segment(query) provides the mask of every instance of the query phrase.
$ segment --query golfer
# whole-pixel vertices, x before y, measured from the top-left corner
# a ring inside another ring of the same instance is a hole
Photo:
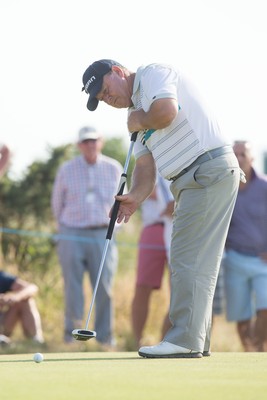
[[[213,296],[227,233],[237,194],[241,173],[238,162],[230,145],[221,133],[216,121],[194,86],[182,72],[168,65],[154,64],[139,67],[134,73],[115,61],[107,59],[96,61],[87,68],[83,76],[83,89],[89,96],[87,107],[91,111],[95,111],[100,100],[115,108],[128,108],[128,132],[139,131],[134,150],[136,161],[129,193],[115,198],[121,201],[117,221],[128,222],[131,216],[153,190],[156,176],[156,167],[164,179],[172,180],[171,189],[176,203],[174,212],[170,262],[171,272],[171,297],[169,314],[172,326],[159,344],[139,348],[139,355],[148,358],[199,358],[210,353],[210,339]]]

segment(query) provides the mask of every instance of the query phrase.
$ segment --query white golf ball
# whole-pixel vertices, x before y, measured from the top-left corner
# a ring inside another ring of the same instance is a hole
[[[37,363],[38,363],[42,362],[44,358],[42,354],[40,353],[35,353],[33,357],[33,360]]]

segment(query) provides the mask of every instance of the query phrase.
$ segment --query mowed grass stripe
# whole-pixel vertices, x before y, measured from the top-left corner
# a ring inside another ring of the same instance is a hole
[[[32,359],[32,354],[12,355],[0,355],[1,396],[1,400],[34,400],[73,400],[78,399],[111,400],[115,399],[132,400],[161,400],[165,399],[198,400],[240,400],[265,400],[267,391],[267,353],[213,353],[211,357],[199,359],[141,359],[135,352],[113,353],[58,353],[44,354],[44,361],[38,365]]]

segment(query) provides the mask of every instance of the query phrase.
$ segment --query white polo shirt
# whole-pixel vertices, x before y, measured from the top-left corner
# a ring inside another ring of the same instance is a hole
[[[151,65],[139,67],[136,73],[133,90],[132,100],[134,107],[129,109],[129,113],[142,108],[145,112],[149,111],[151,105],[155,100],[163,98],[172,98],[177,100],[179,106],[179,110],[177,116],[169,126],[163,129],[153,131],[153,129],[139,132],[134,148],[134,152],[136,159],[145,154],[152,153],[154,159],[159,172],[166,180],[175,176],[182,170],[189,165],[199,156],[209,150],[229,144],[228,140],[222,136],[216,120],[207,107],[197,90],[181,72],[171,66],[162,64],[149,64]]]

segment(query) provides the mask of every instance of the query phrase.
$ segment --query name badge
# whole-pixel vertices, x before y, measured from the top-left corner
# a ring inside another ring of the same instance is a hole
[[[88,190],[87,194],[86,195],[86,202],[89,203],[93,203],[95,199],[95,195],[93,191],[92,190]]]

